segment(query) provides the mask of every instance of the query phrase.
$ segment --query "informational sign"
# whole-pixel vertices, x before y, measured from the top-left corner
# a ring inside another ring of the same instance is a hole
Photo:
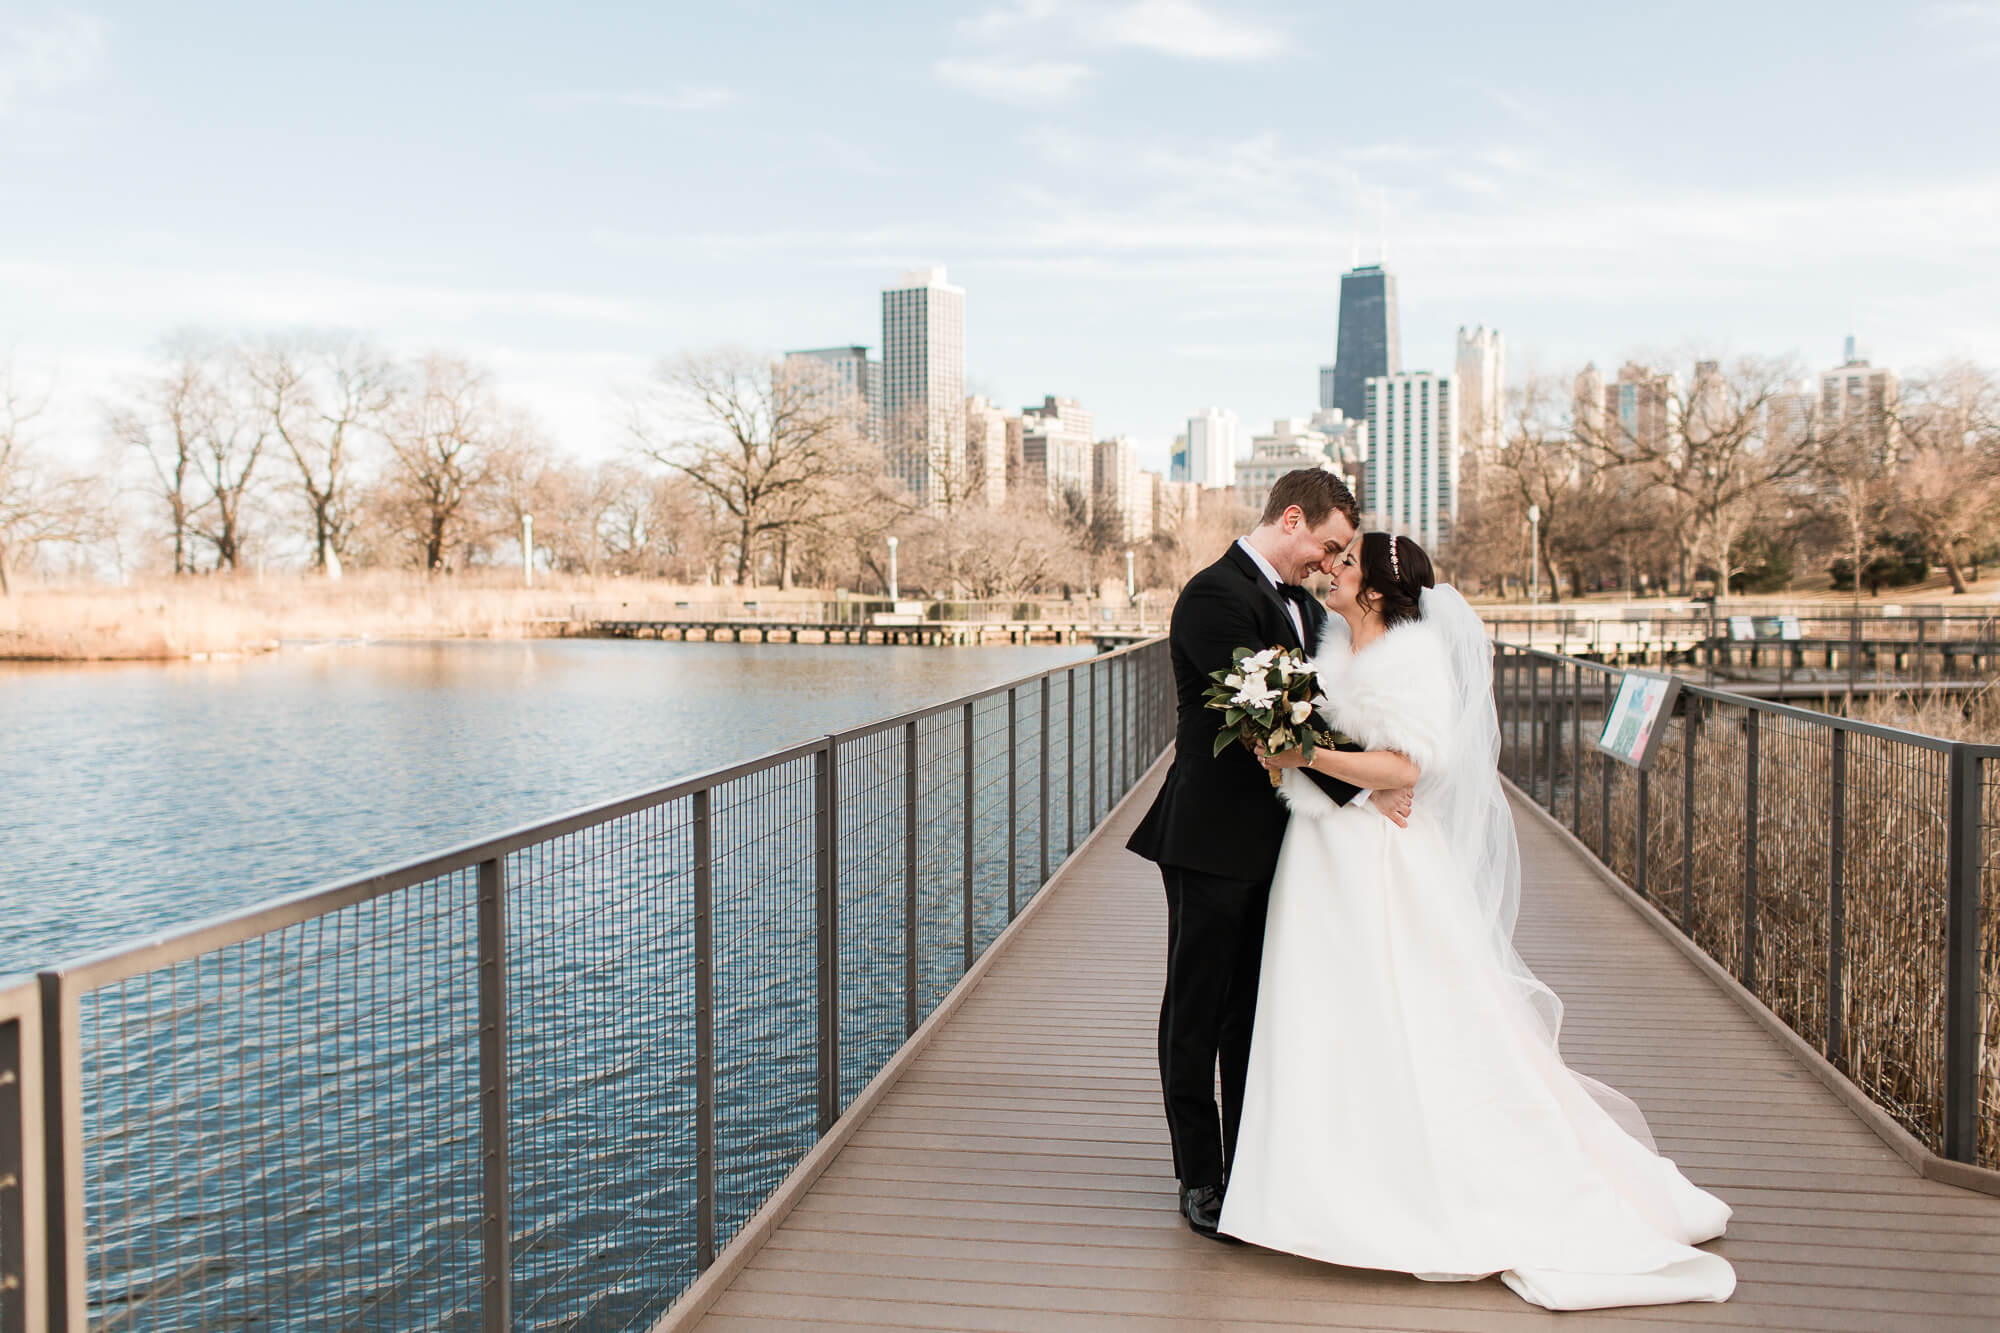
[[[1799,618],[1793,615],[1758,617],[1743,615],[1733,615],[1728,618],[1729,634],[1732,641],[1743,642],[1778,640],[1797,641],[1803,637]]]
[[[1597,744],[1599,750],[1637,769],[1644,770],[1650,767],[1681,684],[1676,676],[1629,671],[1624,674]]]

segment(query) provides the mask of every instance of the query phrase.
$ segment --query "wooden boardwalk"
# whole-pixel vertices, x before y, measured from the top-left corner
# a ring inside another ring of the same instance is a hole
[[[1554,1315],[1525,1305],[1496,1281],[1445,1286],[1202,1240],[1179,1221],[1153,1048],[1165,940],[1163,901],[1155,868],[1123,850],[1124,832],[1147,805],[1157,772],[1053,888],[1048,899],[697,1325],[708,1333],[769,1333],[777,1328],[1148,1329],[1594,1330],[1601,1327],[1951,1330],[2000,1329],[2000,1199],[1922,1180],[1787,1051],[1608,888],[1528,809],[1519,812],[1527,890],[1517,939],[1525,957],[1568,1003],[1564,1048],[1572,1064],[1630,1093],[1646,1111],[1664,1151],[1736,1209],[1730,1235],[1714,1247],[1736,1264],[1740,1289],[1731,1303]]]

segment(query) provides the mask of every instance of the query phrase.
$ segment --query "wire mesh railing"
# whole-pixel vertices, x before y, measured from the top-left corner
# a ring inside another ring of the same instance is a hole
[[[1495,685],[1505,774],[1929,1149],[1951,1159],[2000,1168],[2000,747],[1939,739],[1688,684],[1646,770],[1638,770],[1598,750],[1595,743],[1623,672],[1599,663],[1503,643],[1496,645]]]
[[[0,985],[0,1333],[52,1329],[630,1329],[648,1327],[698,1275],[1172,739],[1174,697],[1165,641],[1157,639],[466,847]]]

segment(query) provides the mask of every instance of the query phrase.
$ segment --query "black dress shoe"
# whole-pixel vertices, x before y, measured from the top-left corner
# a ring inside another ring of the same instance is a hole
[[[1236,1244],[1235,1238],[1224,1235],[1217,1230],[1223,1205],[1224,1191],[1220,1185],[1184,1186],[1179,1191],[1179,1210],[1192,1230],[1203,1237]]]

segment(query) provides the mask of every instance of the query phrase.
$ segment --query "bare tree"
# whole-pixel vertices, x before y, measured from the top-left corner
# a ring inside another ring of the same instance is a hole
[[[194,573],[194,518],[206,499],[200,495],[200,453],[214,417],[223,410],[222,391],[215,378],[209,352],[187,337],[168,344],[169,363],[158,375],[134,385],[125,404],[110,411],[108,427],[116,443],[143,456],[153,476],[156,497],[162,502],[171,537],[174,574]]]
[[[1577,435],[1600,467],[1629,467],[1668,496],[1689,525],[1688,548],[1698,562],[1705,556],[1715,569],[1717,600],[1725,598],[1739,542],[1765,498],[1812,471],[1817,441],[1810,436],[1767,438],[1766,421],[1770,404],[1795,378],[1782,363],[1746,357],[1725,372],[1717,361],[1698,362],[1690,388],[1670,384],[1655,391],[1662,413],[1636,429],[1614,413],[1576,422]]]
[[[89,542],[100,533],[105,506],[87,478],[57,472],[37,450],[34,433],[50,402],[47,390],[32,393],[19,386],[11,364],[0,364],[0,597],[11,596],[10,566],[45,544]]]
[[[1955,595],[1967,592],[1963,561],[1991,531],[2000,494],[2000,393],[1991,374],[1977,367],[1958,363],[1911,383],[1906,389],[1900,414],[1901,442],[1894,480],[1897,511],[1921,540],[1929,557],[1944,567]]]
[[[824,378],[803,367],[782,365],[740,350],[691,355],[661,367],[651,385],[630,404],[629,427],[637,451],[691,480],[735,529],[735,577],[739,585],[751,582],[760,546],[776,541],[780,547],[780,579],[789,563],[791,539],[803,528],[835,520],[844,490],[833,483],[866,468],[865,432],[850,404],[827,392]]]
[[[364,343],[325,336],[273,340],[249,353],[249,374],[258,394],[258,410],[292,458],[299,493],[304,499],[314,567],[333,580],[342,577],[342,559],[355,525],[355,474],[362,441],[382,432],[396,393],[396,373],[388,359]]]
[[[385,435],[393,459],[385,495],[392,510],[391,522],[426,571],[445,570],[454,550],[462,549],[474,534],[468,530],[475,500],[487,480],[487,456],[496,431],[495,409],[484,373],[453,357],[433,353],[422,364],[420,381],[387,417]]]
[[[259,412],[247,363],[241,349],[221,348],[210,351],[212,405],[202,417],[204,428],[198,435],[194,462],[208,494],[192,516],[192,530],[213,546],[217,569],[238,569],[243,553],[245,509],[263,452],[273,436],[273,424]]]

